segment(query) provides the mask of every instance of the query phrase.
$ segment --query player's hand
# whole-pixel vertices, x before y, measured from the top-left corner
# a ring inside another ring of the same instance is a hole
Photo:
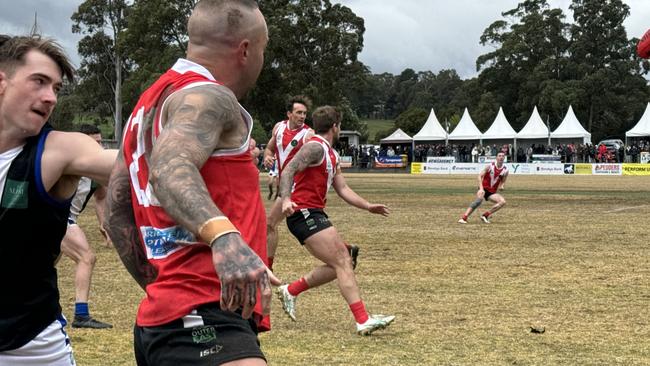
[[[258,300],[259,294],[263,315],[269,315],[272,296],[271,285],[280,285],[281,281],[270,272],[262,260],[248,245],[238,233],[230,233],[221,236],[211,243],[213,263],[221,283],[221,289],[220,306],[222,310],[235,311],[242,307],[242,317],[246,319],[251,316]]]
[[[271,169],[275,161],[275,157],[271,156],[265,156],[264,159],[263,165],[264,163],[264,165],[267,169]]]
[[[379,214],[385,217],[387,217],[388,216],[390,212],[389,208],[385,205],[381,204],[375,204],[369,203],[368,206],[367,210],[372,213],[375,214]]]
[[[288,217],[294,213],[297,206],[297,204],[293,202],[288,198],[283,198],[282,201],[282,211],[284,215]]]
[[[479,189],[477,193],[477,197],[481,199],[484,198],[485,194],[485,192],[483,188],[482,188],[480,189]]]

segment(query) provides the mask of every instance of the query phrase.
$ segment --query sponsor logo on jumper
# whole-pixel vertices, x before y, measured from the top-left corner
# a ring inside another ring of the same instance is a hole
[[[162,259],[179,250],[183,247],[178,243],[190,243],[195,242],[195,238],[193,234],[180,226],[174,226],[166,228],[157,228],[149,226],[140,227],[147,253],[147,257],[151,259]]]
[[[192,337],[194,343],[208,343],[216,340],[216,331],[214,327],[210,326],[207,327],[203,327],[192,330]]]
[[[4,208],[25,209],[28,207],[28,181],[18,181],[10,179],[7,179],[6,182],[2,200],[0,205]]]

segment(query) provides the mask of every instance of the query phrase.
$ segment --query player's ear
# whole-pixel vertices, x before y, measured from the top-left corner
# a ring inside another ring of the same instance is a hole
[[[0,95],[2,95],[3,94],[7,84],[7,74],[3,71],[0,70]]]
[[[237,59],[239,60],[240,64],[244,64],[248,61],[250,42],[248,39],[243,39],[240,43],[237,48]]]

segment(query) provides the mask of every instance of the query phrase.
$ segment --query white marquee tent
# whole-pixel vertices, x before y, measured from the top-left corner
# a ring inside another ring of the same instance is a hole
[[[648,103],[644,113],[640,119],[634,127],[625,133],[626,138],[630,137],[634,138],[635,137],[639,137],[650,136],[650,103]]]
[[[482,134],[482,139],[484,140],[488,139],[493,140],[497,139],[502,140],[511,140],[515,138],[517,134],[510,124],[507,120],[501,107],[494,121],[485,133]]]
[[[472,120],[467,108],[465,108],[463,115],[461,119],[455,129],[449,134],[448,139],[451,140],[481,140],[482,134],[475,124]]]
[[[399,128],[389,136],[385,138],[380,140],[380,144],[391,144],[410,143],[412,142],[412,138],[407,134]]]
[[[587,131],[584,128],[580,123],[575,115],[570,104],[570,106],[565,117],[555,131],[551,132],[551,139],[576,139],[581,138],[583,143],[591,143],[591,134]]]
[[[549,136],[549,129],[543,121],[538,111],[536,105],[528,121],[524,127],[517,133],[516,138],[519,139],[547,139]]]
[[[414,142],[421,141],[432,141],[447,140],[447,132],[443,128],[437,118],[433,109],[432,108],[430,114],[424,125],[417,134],[416,133],[413,137]]]

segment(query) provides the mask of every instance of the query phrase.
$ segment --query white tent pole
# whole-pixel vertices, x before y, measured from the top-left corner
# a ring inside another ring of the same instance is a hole
[[[548,132],[548,145],[550,148],[551,144],[551,132],[549,120],[549,115],[547,115],[547,121],[546,121]]]
[[[445,119],[446,136],[445,142],[445,146],[448,146],[449,127],[449,124],[448,119]]]

